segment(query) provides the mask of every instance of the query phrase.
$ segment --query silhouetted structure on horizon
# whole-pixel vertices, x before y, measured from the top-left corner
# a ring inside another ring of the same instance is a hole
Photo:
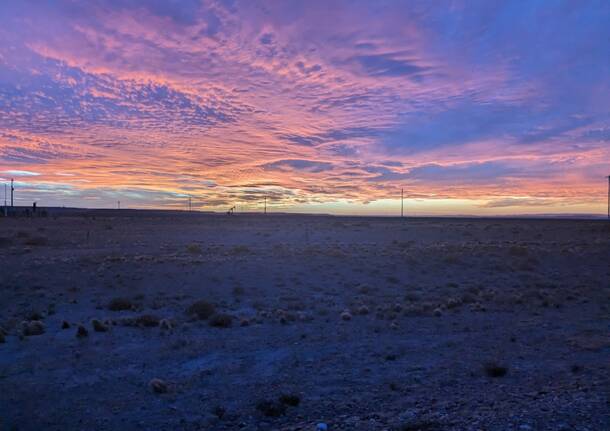
[[[610,219],[610,176],[608,176],[608,210],[608,219]]]

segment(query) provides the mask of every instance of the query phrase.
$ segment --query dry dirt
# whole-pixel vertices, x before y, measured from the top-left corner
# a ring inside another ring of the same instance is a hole
[[[44,218],[0,219],[0,328],[0,429],[13,430],[312,430],[321,422],[331,430],[610,430],[610,223],[605,221],[549,220],[356,218],[321,216],[244,215],[228,216],[185,213],[95,211],[83,213],[66,212]]]

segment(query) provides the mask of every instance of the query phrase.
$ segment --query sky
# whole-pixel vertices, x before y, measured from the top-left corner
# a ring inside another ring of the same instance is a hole
[[[0,181],[15,180],[16,205],[114,207],[120,199],[122,207],[185,209],[190,195],[194,209],[260,211],[265,197],[270,211],[390,215],[400,213],[400,193],[404,190],[405,214],[466,214],[605,213],[610,159],[610,1],[460,1],[130,0],[48,1],[9,0],[0,2]]]

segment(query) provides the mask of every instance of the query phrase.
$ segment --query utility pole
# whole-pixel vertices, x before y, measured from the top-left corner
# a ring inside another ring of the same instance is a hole
[[[405,189],[401,188],[401,218],[403,218],[404,214],[404,190]]]
[[[11,208],[15,207],[14,206],[14,179],[11,179]]]
[[[265,194],[264,199],[264,213],[266,216],[267,212],[267,198]]]
[[[188,205],[189,213],[192,209],[192,204],[191,197],[189,194],[188,201]]]
[[[610,221],[610,176],[608,176],[608,218]]]
[[[120,200],[118,200],[117,203],[117,209],[121,210],[120,209]]]

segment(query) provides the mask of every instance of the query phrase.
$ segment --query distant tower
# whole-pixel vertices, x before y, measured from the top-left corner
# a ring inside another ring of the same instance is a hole
[[[404,214],[404,190],[405,189],[401,188],[401,218],[403,218]]]
[[[191,197],[189,194],[188,201],[188,205],[189,213],[192,209],[192,202]]]
[[[120,200],[118,200],[117,203],[117,209],[121,210],[120,209]]]
[[[11,208],[15,207],[14,206],[14,179],[11,179]]]
[[[267,212],[267,198],[265,194],[264,199],[264,214],[268,213]]]

